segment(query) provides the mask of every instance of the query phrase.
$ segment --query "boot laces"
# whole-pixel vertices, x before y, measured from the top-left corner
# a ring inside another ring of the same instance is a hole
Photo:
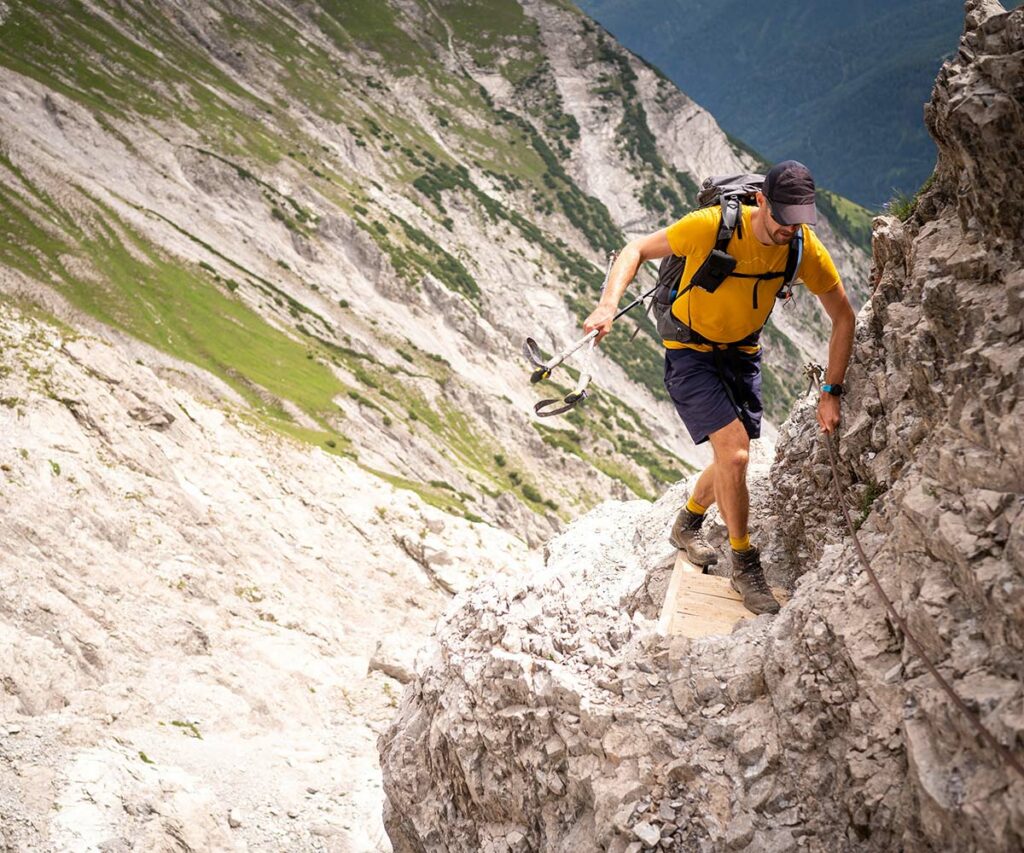
[[[684,528],[687,532],[691,532],[702,538],[704,534],[700,533],[705,516],[692,513],[687,510],[684,517]]]
[[[748,578],[757,591],[770,594],[770,589],[768,585],[761,565],[759,552],[755,550],[751,549],[751,553],[744,553],[741,561],[743,574]]]
[[[770,594],[770,589],[762,570],[759,569],[755,572],[750,573],[751,579],[756,590],[763,593]]]

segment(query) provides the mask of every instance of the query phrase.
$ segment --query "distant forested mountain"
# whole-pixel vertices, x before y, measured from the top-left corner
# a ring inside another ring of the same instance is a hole
[[[796,3],[777,0],[578,0],[579,5],[635,52],[661,68],[678,86],[712,112],[721,126],[773,160],[792,157],[809,163],[821,184],[868,207],[877,208],[897,192],[913,193],[931,173],[936,154],[921,117],[940,63],[955,51],[963,19],[963,4],[957,0],[863,0],[853,3],[819,0]]]

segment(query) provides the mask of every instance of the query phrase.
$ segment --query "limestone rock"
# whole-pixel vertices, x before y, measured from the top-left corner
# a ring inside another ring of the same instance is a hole
[[[927,653],[1001,741],[1016,746],[1023,736],[1021,659],[1024,654],[1021,403],[1024,390],[1022,146],[1024,128],[1024,8],[1007,13],[992,3],[971,1],[960,51],[940,71],[926,117],[941,151],[934,181],[908,221],[876,219],[873,292],[860,316],[838,451],[843,495],[834,493],[827,453],[808,401],[782,426],[770,478],[753,488],[754,517],[770,579],[796,587],[777,618],[755,620],[727,637],[660,639],[653,631],[652,577],[664,573],[663,536],[683,492],[673,490],[654,506],[605,503],[549,543],[545,570],[462,594],[438,631],[436,647],[403,696],[397,719],[379,741],[387,804],[384,819],[396,850],[475,850],[512,824],[534,850],[759,850],[1010,850],[1024,847],[1024,780],[981,743],[889,620],[856,556],[837,506],[844,500],[882,583]]]

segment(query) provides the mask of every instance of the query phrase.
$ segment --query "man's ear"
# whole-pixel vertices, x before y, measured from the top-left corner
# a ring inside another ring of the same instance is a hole
[[[756,191],[755,195],[755,199],[758,207],[764,207],[766,202],[766,198],[761,191]]]

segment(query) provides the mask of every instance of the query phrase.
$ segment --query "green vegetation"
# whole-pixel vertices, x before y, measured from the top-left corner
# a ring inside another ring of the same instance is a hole
[[[450,25],[453,38],[460,46],[469,51],[476,63],[482,66],[493,66],[500,60],[506,47],[535,44],[539,35],[536,22],[531,18],[526,16],[520,4],[511,0],[490,0],[482,3],[469,3],[461,2],[437,4],[437,11]]]
[[[385,472],[362,464],[366,471],[388,482],[394,487],[415,493],[427,504],[447,513],[464,517],[469,513],[465,499],[458,493],[453,494],[449,489],[434,486]]]
[[[803,372],[803,366],[798,348],[769,320],[762,331],[761,342],[763,347],[762,358],[762,398],[764,402],[765,412],[775,423],[780,424],[787,418],[795,401],[806,389],[806,379]],[[793,298],[799,298],[808,294],[797,293]]]
[[[694,206],[698,189],[690,177],[666,164],[659,154],[655,137],[649,126],[646,113],[635,85],[637,78],[625,53],[610,43],[600,31],[597,35],[597,61],[612,66],[614,73],[603,72],[599,77],[601,84],[596,93],[606,100],[616,99],[622,103],[623,114],[617,130],[620,145],[634,162],[645,164],[651,173],[638,198],[652,213],[660,214],[660,224],[666,224],[679,218]]]
[[[273,106],[254,96],[220,69],[194,40],[188,40],[178,28],[171,26],[157,7],[138,6],[130,17],[139,37],[131,39],[116,26],[130,14],[122,9],[109,9],[110,18],[93,13],[79,2],[56,5],[40,0],[30,0],[12,9],[3,29],[4,49],[3,64],[44,84],[52,90],[88,108],[103,127],[131,148],[130,142],[117,132],[111,119],[130,119],[134,114],[149,120],[176,119],[217,141],[221,150],[250,154],[271,163],[280,157],[281,141],[237,108],[241,105],[255,113],[271,112]],[[147,43],[160,46],[160,53],[142,46]]]
[[[727,132],[725,133],[728,142],[734,153],[741,157],[745,155],[755,160],[758,169],[763,173],[768,171],[772,165],[772,161],[766,157],[753,147],[741,139]]]
[[[236,586],[234,591],[236,595],[249,603],[258,603],[264,601],[264,596],[259,587],[253,585],[251,586]]]
[[[539,491],[536,488],[529,484],[522,484],[521,489],[524,496],[529,500],[536,503],[543,503],[543,498]]]
[[[828,219],[838,233],[852,243],[870,254],[871,250],[872,214],[865,208],[828,190],[819,189],[816,193],[816,203],[819,209]]]
[[[690,207],[670,185],[651,179],[644,186],[639,199],[648,209],[657,213],[668,214],[661,219],[666,223],[677,220],[687,213]]]
[[[622,401],[609,392],[600,390],[580,406],[566,414],[565,420],[572,428],[563,428],[536,421],[532,424],[546,445],[577,457],[628,486],[637,496],[652,500],[657,497],[644,483],[638,472],[643,471],[656,486],[674,484],[694,468],[644,436],[635,415]],[[623,461],[602,454],[597,448],[602,441],[608,442]],[[568,391],[551,382],[563,396]]]
[[[245,268],[232,259],[221,253],[214,247],[191,233],[166,217],[145,208],[137,209],[151,217],[162,221],[184,236],[247,276],[247,283],[262,292],[281,308],[286,307],[289,314],[295,319],[309,319],[318,323],[324,328],[329,330],[330,326],[322,317],[263,277]],[[228,285],[228,290],[234,292],[238,287],[233,288]]]
[[[618,71],[613,84],[604,89],[605,93],[621,95],[624,110],[623,117],[617,130],[621,143],[634,158],[650,165],[657,174],[664,170],[664,165],[658,152],[655,138],[647,122],[646,113],[641,103],[635,85],[637,78],[626,55],[608,42],[603,33],[599,33],[597,39],[598,60],[612,65]]]
[[[416,189],[431,200],[440,213],[446,213],[442,195],[444,191],[464,190],[477,201],[491,222],[504,221],[517,228],[526,239],[551,254],[567,274],[579,278],[592,265],[576,252],[553,240],[526,218],[487,195],[472,182],[468,170],[462,165],[452,166],[442,163],[427,165],[424,172],[412,182]],[[544,183],[549,186],[561,204],[566,217],[580,230],[595,249],[611,250],[622,245],[622,235],[612,223],[606,207],[599,201],[583,194],[565,172],[558,160],[536,130],[529,123],[512,113],[502,111],[498,114],[522,129],[545,165]]]
[[[882,493],[882,489],[877,482],[872,479],[865,484],[865,488],[861,497],[859,517],[854,521],[854,529],[859,530],[866,520],[871,511],[874,502]]]
[[[177,720],[172,720],[170,724],[175,727],[179,728],[183,734],[195,739],[202,740],[202,736],[197,726],[194,722]]]
[[[292,421],[282,402],[288,400],[322,425],[325,432],[334,432],[330,424],[337,411],[332,399],[346,389],[300,342],[268,324],[243,303],[216,287],[206,269],[186,265],[162,255],[109,209],[81,194],[78,217],[21,177],[21,191],[0,183],[0,207],[10,239],[0,242],[0,263],[18,269],[37,280],[50,281],[77,307],[104,322],[174,356],[204,368],[233,387],[268,424],[282,427]],[[16,167],[0,155],[0,164],[17,174]]]
[[[677,182],[683,190],[683,194],[689,207],[697,207],[697,199],[700,188],[692,178],[686,173],[679,170],[674,170],[674,174]]]
[[[282,223],[291,230],[309,236],[312,232],[317,218],[292,197],[279,192],[275,187],[259,178],[249,169],[227,158],[207,149],[191,146],[185,146],[203,155],[216,160],[234,169],[238,176],[257,185],[268,203],[271,216]],[[288,268],[284,261],[278,260],[278,264]],[[210,267],[210,272],[215,271]]]
[[[549,62],[538,50],[522,60],[516,60],[502,68],[503,72],[515,85],[517,94],[531,116],[542,125],[547,139],[551,142],[560,158],[567,159],[571,156],[571,144],[579,139],[580,129],[575,117],[564,112],[564,104]]]
[[[317,5],[315,13],[318,24],[343,50],[358,46],[379,54],[386,62],[389,68],[399,74],[412,74],[426,65],[429,57],[423,47],[398,26],[393,11],[387,4],[371,0],[321,0]]]
[[[885,205],[886,212],[902,221],[907,221],[915,211],[920,198],[932,185],[935,177],[934,172],[912,196],[899,193]]]
[[[542,137],[530,124],[524,123],[533,148],[541,158],[547,169],[542,179],[545,185],[554,192],[567,219],[580,231],[595,250],[611,251],[620,248],[624,241],[622,234],[613,223],[605,205],[597,199],[583,193],[565,171],[561,164]]]
[[[475,304],[479,304],[480,290],[475,280],[460,261],[445,250],[422,231],[403,221],[400,224],[405,235],[411,244],[425,250],[421,252],[400,251],[391,253],[393,263],[400,275],[406,275],[413,269],[426,270],[453,289],[465,296]]]

